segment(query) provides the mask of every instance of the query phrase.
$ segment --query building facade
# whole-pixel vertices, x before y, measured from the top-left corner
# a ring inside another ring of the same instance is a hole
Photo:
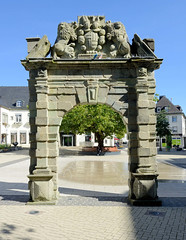
[[[30,131],[29,120],[29,105],[28,107],[29,96],[28,87],[24,87],[0,87],[0,144],[6,144],[10,145],[17,141],[19,146],[28,147],[29,145],[29,135]],[[89,133],[80,135],[67,134],[60,132],[60,146],[97,146],[98,144],[93,133]],[[114,135],[113,138],[109,138],[109,137],[104,140],[104,146],[114,146]]]
[[[28,97],[28,88],[26,87],[0,87],[0,144],[14,144],[12,143],[18,142],[19,147],[20,146],[29,146],[29,134],[30,130],[29,123]]]
[[[168,99],[164,96],[160,96],[158,103],[157,101],[155,112],[156,110],[156,114],[161,113],[159,112],[164,111],[166,115],[168,121],[172,136],[172,145],[179,145],[179,147],[184,148],[186,148],[186,118],[184,113],[179,105],[175,105]],[[166,139],[164,138],[162,138],[162,146],[166,146]],[[159,146],[159,138],[157,138],[157,146]]]

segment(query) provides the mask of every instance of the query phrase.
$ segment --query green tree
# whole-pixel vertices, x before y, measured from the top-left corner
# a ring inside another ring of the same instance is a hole
[[[157,103],[159,100],[159,94],[156,94],[155,92],[154,96],[153,101]]]
[[[172,138],[171,134],[170,134],[166,136],[167,149],[169,152],[172,146]]]
[[[94,132],[98,142],[98,146],[101,150],[103,147],[103,142],[104,138],[108,137],[109,135],[111,138],[114,133],[118,138],[122,138],[126,132],[126,127],[123,122],[121,116],[110,107],[106,105],[98,104],[94,105],[90,105],[86,104],[87,105],[79,105],[75,107],[69,112],[63,118],[60,130],[61,130],[66,133],[81,134],[89,132]]]
[[[162,146],[161,141],[162,137],[169,135],[171,135],[171,132],[169,128],[169,122],[168,122],[164,111],[161,111],[157,116],[157,122],[156,127],[157,135],[159,136],[160,140],[160,146],[159,150],[162,151]]]

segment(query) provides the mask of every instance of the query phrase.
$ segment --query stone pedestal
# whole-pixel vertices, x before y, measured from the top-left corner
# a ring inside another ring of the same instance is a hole
[[[30,181],[29,182],[29,188],[31,197],[31,201],[27,203],[30,204],[34,204],[32,203],[41,204],[54,204],[56,203],[53,198],[53,180],[52,182],[53,175],[50,170],[43,169],[43,170],[40,169],[39,171],[37,170],[34,171],[34,174],[27,175]]]
[[[157,178],[158,174],[150,173],[132,173],[132,174],[134,178],[132,193],[133,191],[133,197],[130,198],[129,201],[132,205],[141,206],[161,206],[162,202],[158,198],[157,193],[157,189],[158,185]]]

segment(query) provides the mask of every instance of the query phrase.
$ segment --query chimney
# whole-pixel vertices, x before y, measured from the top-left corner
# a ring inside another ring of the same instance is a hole
[[[38,42],[40,39],[39,37],[35,37],[31,38],[26,38],[27,44],[27,50],[29,54],[30,52]]]

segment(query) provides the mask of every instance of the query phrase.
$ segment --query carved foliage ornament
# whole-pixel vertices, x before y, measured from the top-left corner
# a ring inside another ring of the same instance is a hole
[[[128,41],[128,37],[124,26],[121,22],[117,22],[113,23],[111,21],[105,22],[105,16],[78,16],[78,22],[67,23],[63,22],[58,25],[58,33],[56,41],[52,49],[52,55],[54,59],[59,58],[75,58],[81,55],[86,55],[84,54],[92,55],[97,54],[101,57],[121,57],[130,58],[130,45]]]

